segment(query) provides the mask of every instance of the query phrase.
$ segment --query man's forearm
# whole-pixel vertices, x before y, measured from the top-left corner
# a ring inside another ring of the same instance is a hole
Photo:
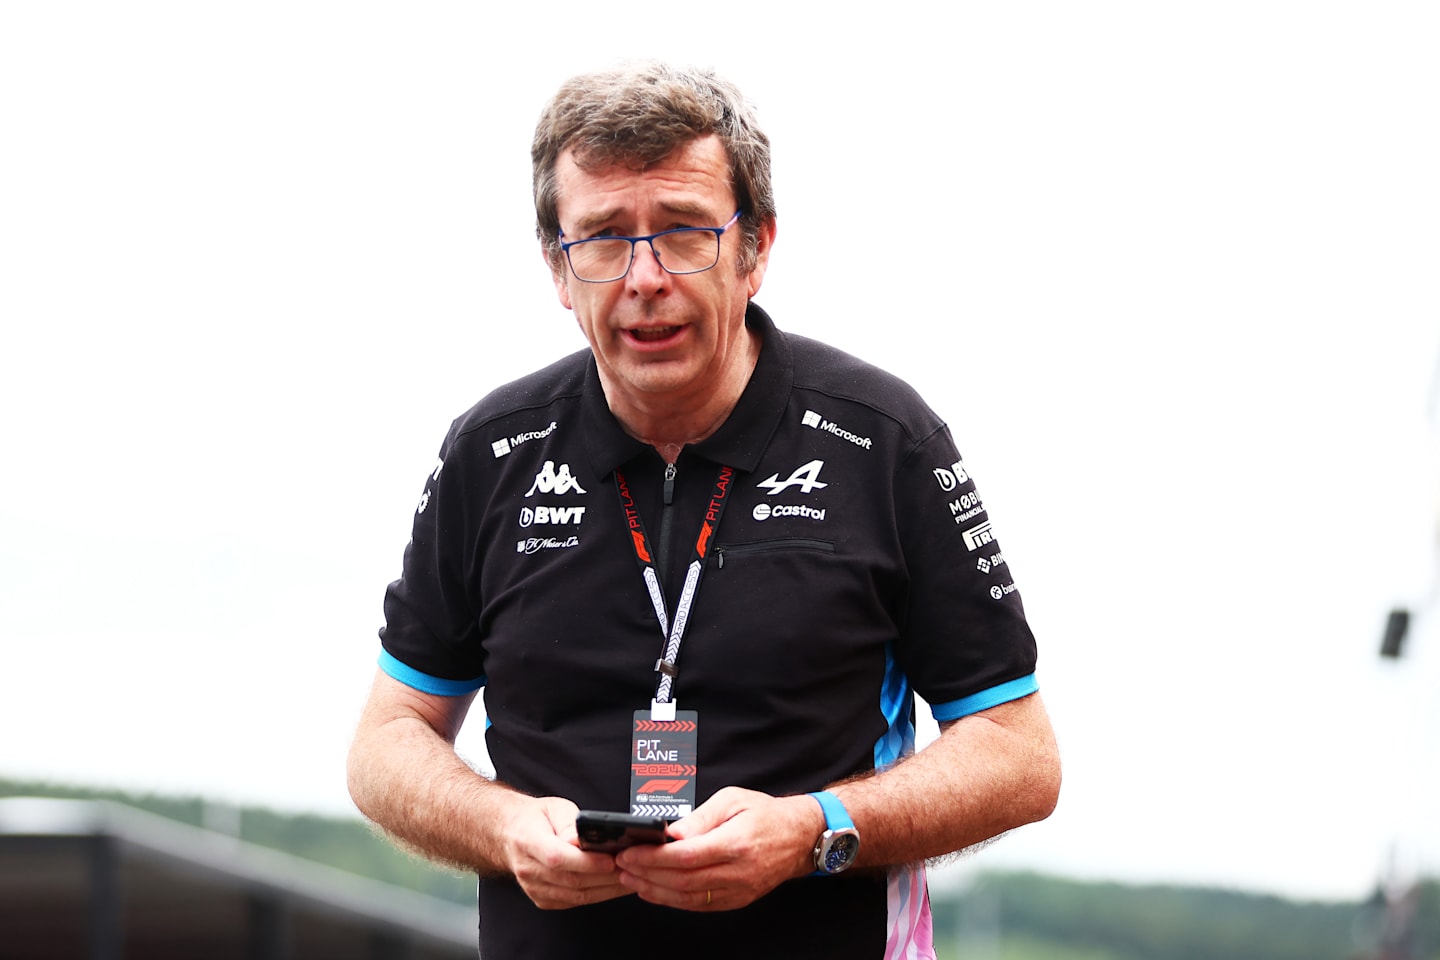
[[[978,844],[1024,824],[1046,818],[1055,807],[1060,783],[1059,755],[1046,714],[1037,694],[949,724],[937,740],[887,772],[846,782],[831,788],[844,804],[863,836],[858,864],[874,866],[919,861],[943,855]]]
[[[503,841],[505,824],[534,799],[480,776],[461,760],[449,743],[419,718],[403,717],[362,725],[349,752],[348,777],[351,796],[362,813],[398,839],[427,857],[490,875],[509,871]]]

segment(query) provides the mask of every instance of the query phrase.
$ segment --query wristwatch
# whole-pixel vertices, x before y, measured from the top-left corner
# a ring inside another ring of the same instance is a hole
[[[814,847],[813,856],[817,876],[834,875],[843,871],[854,863],[860,847],[859,834],[841,801],[829,790],[809,793],[820,805],[825,816],[827,829],[821,834]]]

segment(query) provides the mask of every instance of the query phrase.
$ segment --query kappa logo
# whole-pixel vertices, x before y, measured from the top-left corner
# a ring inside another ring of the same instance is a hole
[[[558,429],[558,423],[553,421],[543,430],[523,432],[512,437],[504,437],[492,443],[492,453],[497,459],[508,455],[513,449],[530,440],[537,439],[542,439],[549,436]]]
[[[936,468],[932,471],[942,490],[947,493],[953,491],[959,485],[967,482],[969,478],[962,461],[958,460],[948,468]]]
[[[820,471],[824,464],[823,460],[815,459],[799,467],[783,482],[778,480],[778,472],[767,479],[757,483],[757,487],[767,490],[770,496],[778,495],[792,486],[798,486],[802,493],[809,494],[815,490],[826,488],[828,484],[818,480]]]
[[[523,495],[528,498],[536,493],[562,495],[572,491],[582,494],[587,492],[571,474],[568,464],[561,464],[557,473],[554,461],[547,460],[540,472],[536,474],[532,487]]]

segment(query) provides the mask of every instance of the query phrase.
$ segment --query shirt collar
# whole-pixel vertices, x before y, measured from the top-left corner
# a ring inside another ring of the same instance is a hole
[[[687,446],[686,451],[746,473],[755,469],[786,408],[793,381],[793,357],[789,342],[764,310],[752,302],[746,307],[745,326],[761,337],[760,354],[753,373],[734,409],[716,432],[699,443]],[[651,447],[627,434],[608,409],[593,355],[588,362],[582,394],[582,416],[589,459],[596,474],[603,477]]]

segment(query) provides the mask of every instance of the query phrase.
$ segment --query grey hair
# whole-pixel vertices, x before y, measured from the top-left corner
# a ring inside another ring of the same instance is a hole
[[[641,170],[664,159],[682,145],[711,134],[718,136],[729,160],[732,186],[739,211],[742,241],[738,269],[744,275],[755,267],[760,227],[776,218],[771,178],[769,140],[758,125],[753,109],[734,85],[711,72],[648,61],[575,77],[565,82],[540,115],[532,144],[533,190],[537,221],[536,231],[553,269],[559,271],[561,260],[555,167],[560,155],[568,149],[581,169],[597,169],[621,163]]]

